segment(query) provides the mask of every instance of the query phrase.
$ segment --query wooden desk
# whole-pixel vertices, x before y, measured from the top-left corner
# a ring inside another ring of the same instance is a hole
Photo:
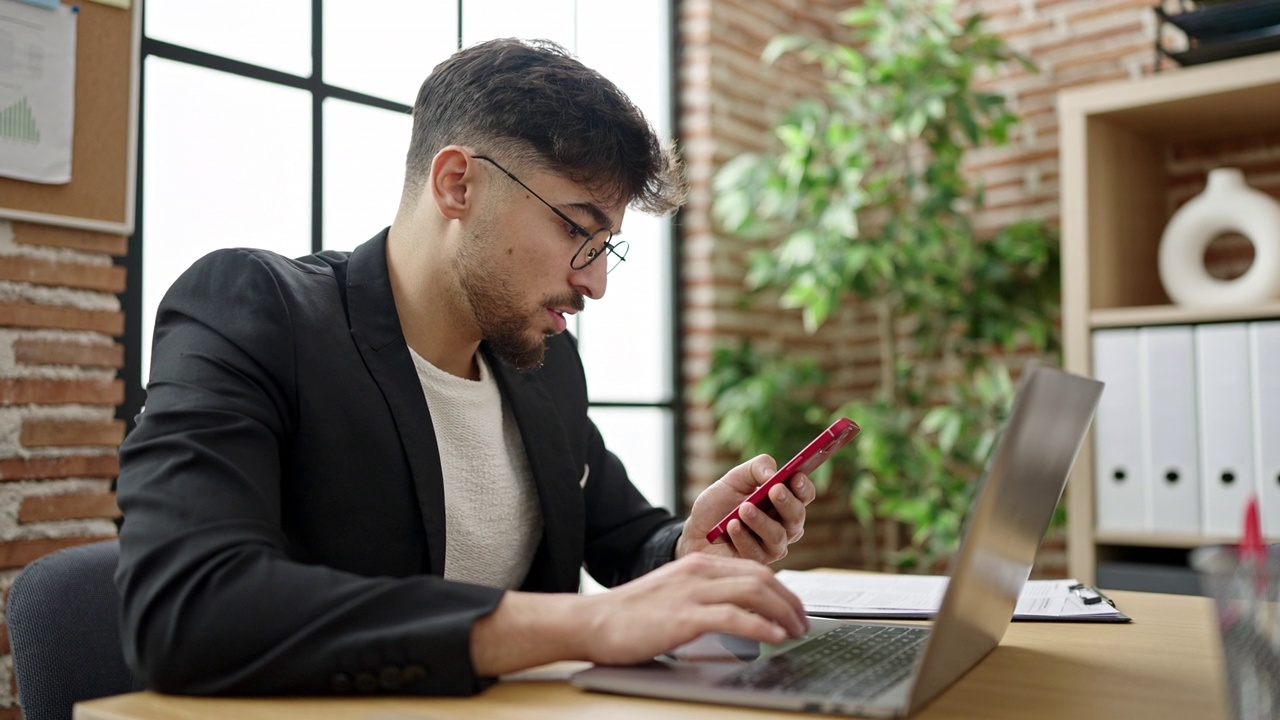
[[[1211,601],[1207,598],[1114,591],[1117,605],[1135,620],[1131,625],[1013,622],[999,648],[915,717],[923,720],[964,718],[1070,720],[1169,718],[1225,719],[1227,715],[1221,646],[1214,627]],[[465,718],[648,720],[655,717],[706,720],[775,716],[781,713],[586,693],[563,682],[566,671],[586,666],[566,663],[543,670],[544,679],[503,682],[474,698],[244,699],[195,698],[136,693],[77,704],[75,720],[207,720],[230,718],[239,720],[348,719],[389,720]]]

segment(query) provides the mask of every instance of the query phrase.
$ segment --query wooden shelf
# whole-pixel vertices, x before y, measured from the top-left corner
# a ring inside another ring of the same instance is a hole
[[[1280,51],[1169,71],[1145,78],[1063,90],[1058,96],[1062,238],[1062,315],[1064,368],[1077,374],[1092,375],[1091,336],[1095,329],[1280,319],[1280,299],[1248,306],[1206,308],[1173,305],[1158,277],[1158,245],[1169,216],[1169,157],[1176,146],[1203,141],[1252,142],[1275,137],[1275,118],[1280,117]],[[1188,549],[1202,545],[1236,542],[1236,538],[1145,533],[1098,533],[1094,525],[1094,457],[1092,437],[1082,447],[1068,485],[1068,572],[1085,583],[1095,580],[1098,554],[1129,547],[1127,555],[1161,557],[1161,549]]]
[[[1157,325],[1189,324],[1215,322],[1269,319],[1280,318],[1280,301],[1247,306],[1194,307],[1171,305],[1162,305],[1097,309],[1090,313],[1089,320],[1091,328],[1106,328]]]
[[[1065,91],[1059,95],[1059,106],[1064,112],[1089,116],[1093,119],[1122,126],[1145,137],[1170,142],[1215,140],[1274,132],[1274,118],[1280,114],[1280,52],[1259,55],[1164,72],[1141,80],[1106,83]]]
[[[1239,542],[1239,537],[1189,535],[1181,534],[1162,534],[1139,532],[1098,532],[1093,539],[1099,545],[1189,549],[1207,545],[1235,544]],[[1280,538],[1267,538],[1266,543],[1280,543]]]

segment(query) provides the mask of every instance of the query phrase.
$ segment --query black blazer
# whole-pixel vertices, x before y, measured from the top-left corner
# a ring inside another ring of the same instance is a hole
[[[473,672],[469,651],[470,624],[495,609],[503,591],[443,580],[445,525],[442,473],[432,422],[389,289],[384,232],[349,253],[326,252],[294,261],[260,250],[220,250],[200,260],[173,285],[159,307],[146,409],[122,446],[117,498],[124,515],[117,582],[122,596],[122,631],[127,661],[151,688],[170,692],[251,694],[365,692],[472,694],[487,684]],[[575,593],[582,565],[606,586],[624,582],[670,559],[681,525],[645,501],[588,418],[585,380],[573,338],[565,334],[550,339],[544,367],[524,375],[483,349],[522,434],[543,515],[544,533],[523,590]]]

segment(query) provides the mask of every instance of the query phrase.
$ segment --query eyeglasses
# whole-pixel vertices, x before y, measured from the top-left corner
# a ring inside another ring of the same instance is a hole
[[[606,272],[612,272],[621,262],[625,261],[629,246],[626,241],[610,242],[613,236],[612,231],[606,227],[592,233],[570,218],[560,210],[544,199],[522,181],[491,158],[483,155],[475,155],[476,159],[487,161],[529,192],[569,225],[575,235],[582,237],[583,241],[571,260],[571,267],[576,270],[580,270],[588,266],[603,254],[609,255]]]

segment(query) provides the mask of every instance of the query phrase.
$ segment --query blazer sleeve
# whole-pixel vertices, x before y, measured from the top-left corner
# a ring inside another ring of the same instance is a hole
[[[326,694],[352,692],[470,694],[486,686],[472,668],[469,644],[471,623],[496,608],[503,591],[453,582],[426,575],[405,578],[367,577],[291,560],[282,526],[281,490],[282,440],[290,434],[297,407],[290,307],[277,275],[262,258],[250,251],[219,251],[200,261],[177,281],[160,305],[146,409],[122,446],[118,498],[124,517],[120,535],[121,558],[116,577],[121,594],[122,643],[129,666],[154,690],[199,694]]]

